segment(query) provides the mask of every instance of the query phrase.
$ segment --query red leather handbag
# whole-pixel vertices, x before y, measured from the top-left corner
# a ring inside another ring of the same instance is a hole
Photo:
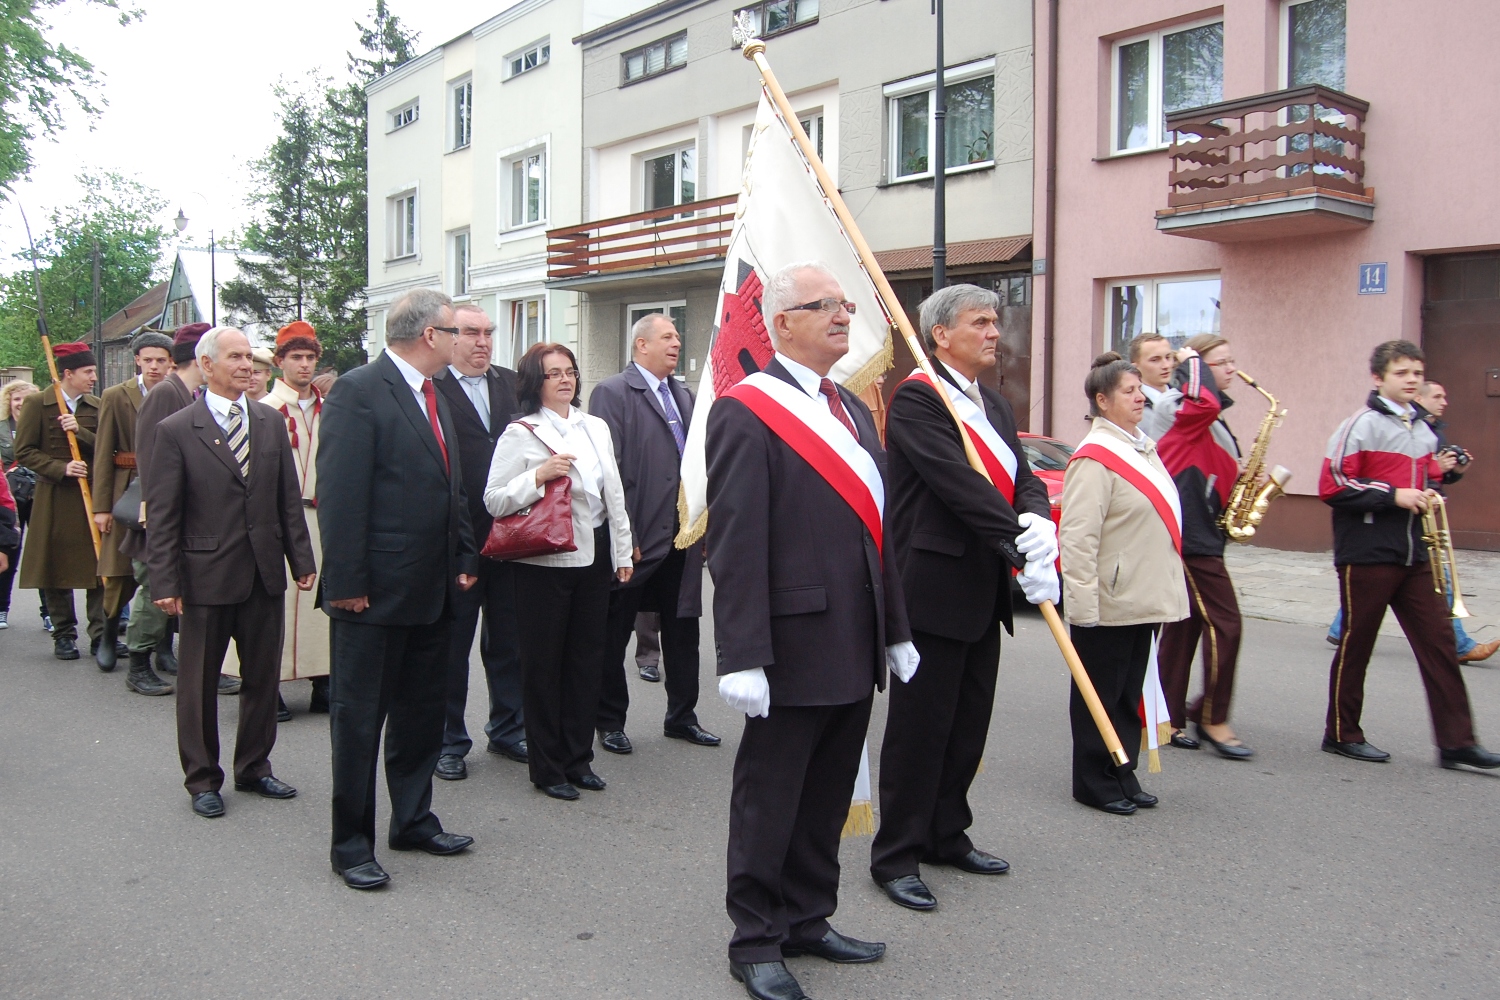
[[[501,561],[521,559],[557,553],[576,551],[572,519],[571,482],[569,476],[564,475],[545,483],[543,497],[532,504],[512,514],[494,520],[481,553],[485,557]],[[517,421],[535,434],[535,428],[523,421]],[[555,454],[549,446],[549,454]]]

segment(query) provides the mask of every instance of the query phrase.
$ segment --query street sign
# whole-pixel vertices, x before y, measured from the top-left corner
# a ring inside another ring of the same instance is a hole
[[[1387,262],[1365,263],[1359,265],[1359,279],[1358,294],[1362,295],[1373,294],[1386,294]]]

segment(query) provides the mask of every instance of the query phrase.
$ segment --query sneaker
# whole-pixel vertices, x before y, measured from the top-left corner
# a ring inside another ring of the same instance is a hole
[[[53,632],[53,624],[49,614],[43,613],[41,616],[43,630],[49,633]]]
[[[8,612],[0,611],[0,630],[8,629]]]

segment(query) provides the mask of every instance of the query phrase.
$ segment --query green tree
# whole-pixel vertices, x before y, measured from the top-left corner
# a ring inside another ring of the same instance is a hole
[[[51,137],[62,129],[67,97],[89,118],[96,117],[105,101],[96,94],[99,83],[91,63],[79,53],[47,39],[46,11],[63,5],[68,0],[0,0],[0,200],[4,200],[8,186],[28,173],[32,165],[31,146],[38,137]],[[119,11],[119,21],[123,26],[144,15],[138,8],[122,6],[120,0],[77,0]]]

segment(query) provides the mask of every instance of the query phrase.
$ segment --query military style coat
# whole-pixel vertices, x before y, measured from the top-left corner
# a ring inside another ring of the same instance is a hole
[[[16,461],[37,473],[36,490],[21,561],[18,586],[24,589],[91,589],[99,586],[98,565],[90,529],[91,513],[86,509],[77,480],[64,475],[71,456],[66,434],[58,423],[59,411],[54,388],[27,396],[21,407],[14,438]],[[79,426],[76,436],[82,458],[92,468],[101,401],[98,397],[88,393],[79,398],[74,414]]]
[[[93,513],[111,513],[115,504],[136,477],[135,456],[135,435],[137,416],[144,399],[138,379],[134,377],[104,391],[101,399],[99,421],[94,450],[98,460],[91,464]],[[121,527],[102,536],[98,572],[101,577],[134,577],[131,558],[119,550],[124,531]]]

